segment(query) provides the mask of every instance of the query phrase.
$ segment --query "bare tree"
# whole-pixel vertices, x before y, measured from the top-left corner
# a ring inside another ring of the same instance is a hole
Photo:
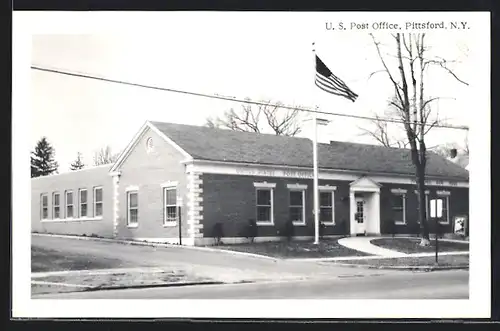
[[[218,128],[220,127],[220,123],[218,119],[216,118],[209,117],[205,119],[207,120],[206,121],[205,126],[212,128]]]
[[[439,98],[427,96],[424,86],[424,80],[427,76],[427,71],[430,67],[435,65],[449,73],[460,83],[467,84],[455,74],[449,66],[449,61],[439,57],[429,58],[426,44],[425,33],[417,34],[406,34],[397,33],[392,35],[395,43],[394,47],[396,52],[395,59],[381,50],[381,43],[371,34],[372,39],[383,68],[382,72],[386,73],[394,90],[394,95],[390,102],[402,120],[404,129],[411,151],[411,159],[414,166],[418,197],[419,213],[418,218],[420,223],[422,238],[420,245],[425,246],[430,245],[429,232],[427,221],[425,203],[425,173],[427,158],[425,136],[439,121],[438,113],[432,111],[431,103]],[[431,113],[437,115],[431,119]]]
[[[222,118],[207,118],[206,122],[206,126],[214,128],[224,128],[236,131],[263,133],[269,131],[277,135],[294,136],[301,132],[300,119],[300,109],[288,109],[282,108],[283,105],[280,101],[275,103],[270,100],[266,100],[257,105],[249,103],[244,103],[239,111],[232,109],[225,112]]]
[[[391,135],[391,133],[395,128],[389,126],[389,122],[385,121],[377,114],[373,114],[374,119],[371,122],[369,127],[364,127],[358,126],[362,136],[368,136],[375,140],[382,145],[386,147],[390,147],[405,148],[408,146],[408,140],[403,137]]]
[[[467,134],[464,140],[464,145],[463,150],[465,155],[469,156],[469,145],[468,136]]]
[[[102,165],[107,164],[114,163],[117,159],[119,157],[119,153],[112,153],[110,146],[106,146],[95,152],[94,153],[94,166]]]

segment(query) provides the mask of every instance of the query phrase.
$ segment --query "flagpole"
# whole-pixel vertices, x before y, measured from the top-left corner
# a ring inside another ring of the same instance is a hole
[[[313,125],[314,125],[313,132],[314,130],[313,137],[313,178],[314,200],[314,205],[313,214],[314,212],[315,237],[314,244],[319,244],[319,211],[318,204],[319,206],[318,189],[318,166],[317,143],[317,115],[315,112],[314,115]],[[314,72],[316,76],[316,60],[315,43],[313,42],[314,66]]]

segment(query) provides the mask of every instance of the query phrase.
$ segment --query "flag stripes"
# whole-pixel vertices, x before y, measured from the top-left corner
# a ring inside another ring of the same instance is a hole
[[[316,56],[316,72],[315,85],[326,92],[336,95],[344,97],[354,102],[357,99],[358,95],[348,88],[346,84],[340,79],[333,74],[319,58],[320,57]]]

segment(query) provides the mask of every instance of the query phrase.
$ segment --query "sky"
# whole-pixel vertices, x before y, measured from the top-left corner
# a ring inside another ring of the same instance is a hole
[[[291,105],[316,106],[322,111],[368,116],[375,114],[382,116],[388,110],[387,101],[393,91],[385,74],[369,75],[382,67],[370,36],[366,32],[337,34],[305,27],[292,18],[277,19],[271,15],[263,15],[257,25],[233,15],[214,15],[220,24],[205,24],[199,20],[183,20],[173,17],[165,23],[163,31],[128,33],[45,34],[33,35],[32,42],[31,65],[168,88],[257,100],[266,99]],[[237,103],[122,85],[31,70],[31,139],[33,146],[45,135],[55,148],[61,172],[66,171],[78,152],[82,152],[84,163],[91,164],[94,151],[108,144],[115,153],[122,150],[146,120],[152,120],[203,126],[207,117],[220,116],[229,109],[240,109],[241,105]],[[426,80],[426,93],[444,98],[434,104],[440,115],[447,118],[447,124],[467,125],[470,114],[467,103],[472,96],[468,88],[441,70],[432,70]],[[452,34],[430,33],[427,38],[432,52],[448,59],[461,60],[453,67],[462,79],[470,80],[472,67],[466,54],[472,37],[468,33]],[[359,127],[370,128],[371,124],[363,120],[332,116],[321,116],[332,121],[328,126],[319,128],[319,142],[334,140],[375,143],[371,138],[362,135]],[[319,90],[314,84],[314,54],[311,47],[314,40],[317,53],[334,74],[342,79],[359,97],[355,103]],[[466,131],[435,128],[428,136],[428,146],[450,143],[463,143]],[[383,50],[388,53],[390,37],[387,33],[375,33],[375,37],[386,45]],[[304,121],[301,136],[312,137],[312,121]]]

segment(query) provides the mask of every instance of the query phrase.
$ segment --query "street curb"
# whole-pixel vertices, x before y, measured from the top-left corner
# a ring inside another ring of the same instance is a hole
[[[155,284],[135,285],[111,286],[93,287],[86,289],[80,292],[87,292],[107,290],[133,289],[146,288],[169,287],[182,287],[186,286],[205,285],[221,285],[226,283],[219,281],[208,281],[204,282],[177,282],[171,283]]]
[[[113,286],[91,287],[78,291],[71,292],[69,293],[85,292],[94,292],[108,290],[134,289],[152,288],[165,287],[180,287],[202,285],[221,285],[226,283],[218,281],[208,281],[204,282],[179,282],[175,283],[153,284],[140,285],[120,286]],[[40,293],[33,295],[35,296],[55,295],[59,293],[67,293],[69,292],[57,292],[53,293]]]
[[[456,270],[468,270],[470,266],[433,266],[429,265],[425,266],[386,266],[364,265],[360,264],[340,263],[336,263],[334,264],[342,267],[361,268],[369,269],[388,270],[414,271],[435,271]]]
[[[219,249],[215,248],[195,246],[189,246],[172,244],[153,242],[148,242],[129,240],[124,240],[107,238],[97,237],[88,237],[72,235],[43,234],[41,233],[31,233],[34,235],[44,237],[51,237],[71,239],[84,240],[88,240],[121,244],[128,245],[146,246],[153,247],[178,248],[195,250],[215,252],[219,253],[220,252],[228,254],[237,255],[247,256],[257,258],[277,261],[279,259],[263,255],[249,253],[230,250]]]
[[[469,240],[450,239],[446,238],[438,238],[438,241],[449,242],[466,244],[470,244]],[[396,235],[394,238],[411,239],[421,239],[420,237],[404,236],[400,236]],[[394,237],[391,236],[384,236],[375,238],[373,239],[390,239]],[[432,237],[431,236],[430,241],[434,241],[436,237]]]

